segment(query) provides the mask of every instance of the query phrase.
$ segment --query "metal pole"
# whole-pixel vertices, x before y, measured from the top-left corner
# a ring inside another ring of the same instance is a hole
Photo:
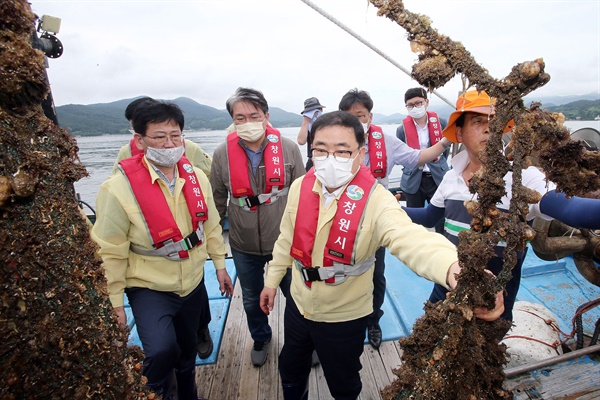
[[[600,351],[600,344],[590,346],[583,349],[577,350],[551,358],[539,361],[532,364],[516,367],[505,370],[506,379],[529,371],[547,366],[565,361],[567,361],[577,357],[593,353]]]

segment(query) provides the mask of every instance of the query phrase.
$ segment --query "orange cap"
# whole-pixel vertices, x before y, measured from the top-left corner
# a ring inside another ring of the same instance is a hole
[[[479,92],[475,90],[463,93],[458,99],[456,103],[456,111],[451,114],[447,125],[443,132],[443,136],[455,143],[458,143],[456,132],[456,120],[465,112],[470,112],[487,115],[495,115],[495,99],[490,97],[485,91]]]

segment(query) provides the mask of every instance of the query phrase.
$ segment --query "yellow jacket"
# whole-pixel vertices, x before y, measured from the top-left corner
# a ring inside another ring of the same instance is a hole
[[[412,269],[417,274],[446,287],[446,276],[449,266],[458,260],[456,247],[441,235],[428,231],[423,227],[414,223],[400,207],[394,196],[381,185],[377,185],[370,198],[365,209],[365,213],[356,244],[356,262],[360,262],[374,255],[377,249],[382,246]],[[312,290],[306,286],[290,255],[290,250],[298,207],[301,183],[304,178],[299,178],[292,184],[288,197],[287,205],[281,224],[281,232],[275,244],[273,258],[269,265],[265,287],[276,288],[288,268],[292,268],[291,294],[299,310],[307,319],[322,322],[341,322],[357,319],[373,313],[373,267],[360,276],[350,276],[340,285],[330,285],[320,281],[312,282]],[[317,179],[312,190],[321,196],[318,227],[312,254],[312,264],[318,266],[323,265],[322,257],[341,192],[326,211],[323,206],[322,184]],[[388,268],[387,273],[394,273],[393,269]]]
[[[199,169],[194,168],[208,207],[208,218],[204,223],[205,239],[203,244],[190,250],[188,260],[172,261],[163,257],[139,255],[130,251],[130,242],[152,250],[152,242],[145,223],[128,181],[123,173],[119,171],[101,185],[96,202],[97,219],[92,230],[92,237],[100,247],[99,253],[103,261],[110,299],[114,308],[124,305],[124,288],[129,287],[142,287],[160,291],[172,292],[184,297],[197,287],[204,275],[204,265],[208,254],[212,259],[217,270],[225,268],[226,247],[223,240],[220,218],[215,206],[209,181]],[[158,181],[170,209],[181,232],[184,237],[192,232],[192,223],[182,190],[185,180],[178,177],[173,196],[166,183],[159,178],[154,169],[150,168],[152,182]]]
[[[186,150],[185,155],[194,167],[196,167],[203,171],[208,178],[210,176],[212,161],[211,156],[204,152],[204,150],[196,143],[188,139],[184,139]],[[112,175],[116,174],[119,170],[118,166],[118,162],[124,159],[131,157],[131,150],[129,142],[120,148],[117,158],[113,166]]]

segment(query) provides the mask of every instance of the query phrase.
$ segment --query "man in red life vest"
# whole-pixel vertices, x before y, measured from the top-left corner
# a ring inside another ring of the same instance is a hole
[[[212,159],[201,147],[201,146],[191,140],[186,139],[184,140],[185,154],[186,156],[193,166],[201,169],[209,178],[211,167]],[[120,148],[117,158],[113,166],[112,174],[113,174],[119,171],[118,165],[119,161],[140,153],[142,149],[138,147],[133,137],[128,143]],[[141,97],[133,101],[125,108],[125,117],[129,122],[131,127],[131,122],[136,109],[140,104],[144,104],[150,102],[156,102],[156,100],[150,97]],[[130,127],[129,131],[134,135],[134,130]],[[210,352],[209,354],[200,358],[205,358],[209,356]]]
[[[396,134],[397,138],[407,144],[412,148],[420,150],[429,148],[443,139],[442,131],[446,125],[446,121],[440,119],[436,113],[427,110],[429,103],[425,89],[419,87],[407,90],[404,97],[408,115],[397,129]],[[441,156],[423,165],[412,168],[404,168],[401,180],[401,189],[406,199],[406,207],[425,207],[425,202],[429,203],[431,199],[449,168],[448,159],[449,151],[445,151]],[[436,232],[443,233],[443,220],[436,227]]]
[[[362,164],[366,152],[364,131],[358,118],[343,110],[324,114],[314,123],[313,155],[314,169],[293,183],[281,224],[281,233],[275,245],[260,302],[262,309],[267,315],[273,308],[277,285],[291,268],[292,282],[286,302],[284,321],[284,344],[279,359],[279,368],[285,400],[307,399],[312,350],[316,349],[332,397],[336,399],[356,399],[361,391],[360,362],[368,319],[373,310],[373,274],[375,253],[382,245],[418,274],[452,290],[456,284],[456,275],[460,270],[455,246],[442,236],[411,222],[392,194],[377,182],[367,167]],[[498,292],[495,310],[474,309],[475,315],[486,320],[495,320],[503,312],[502,293]]]
[[[364,163],[379,183],[388,189],[388,178],[394,166],[399,165],[403,166],[404,170],[417,168],[438,157],[452,143],[446,139],[427,149],[413,149],[393,136],[384,134],[380,126],[372,124],[372,117],[373,101],[367,91],[354,89],[347,92],[342,98],[339,105],[339,109],[350,113],[359,118],[366,136],[365,143],[365,152]],[[384,275],[385,267],[385,250],[382,246],[376,254],[374,278],[374,295],[373,314],[369,317],[367,331],[369,343],[376,349],[382,344],[382,333],[379,321],[383,314],[381,308],[384,301],[386,280]]]
[[[267,262],[272,259],[272,248],[279,234],[279,226],[285,207],[289,187],[294,180],[305,173],[302,157],[297,144],[281,135],[279,131],[268,124],[269,114],[268,104],[262,93],[253,89],[240,88],[225,102],[236,129],[229,134],[225,142],[215,148],[210,179],[213,190],[215,202],[223,223],[227,215],[229,224],[229,243],[242,290],[243,304],[254,345],[251,351],[251,362],[259,368],[266,361],[272,333],[267,316],[260,310],[259,297],[264,284],[264,270]],[[281,284],[282,292],[287,295],[290,280],[289,276]]]
[[[204,280],[204,265],[208,255],[214,261],[221,293],[230,296],[234,288],[225,267],[226,248],[222,235],[219,216],[214,203],[208,179],[203,172],[193,167],[183,154],[182,133],[184,118],[180,108],[171,103],[151,102],[139,106],[133,118],[134,140],[143,152],[120,162],[120,171],[102,184],[97,197],[97,219],[92,230],[92,238],[98,243],[106,276],[109,296],[120,324],[125,325],[124,294],[128,297],[145,355],[142,372],[147,379],[148,386],[166,399],[170,399],[173,374],[177,381],[177,398],[181,400],[196,400],[195,379],[195,365],[197,334],[202,314],[208,311],[208,298]]]
[[[185,148],[185,155],[192,165],[201,170],[209,177],[211,168],[212,158],[197,144],[190,140],[184,139],[183,144]],[[212,354],[214,346],[208,326],[211,320],[210,309],[207,313],[203,314],[198,333],[198,340],[197,351],[198,355],[202,360],[207,358]],[[129,143],[121,147],[116,160],[114,164],[112,174],[119,172],[119,162],[123,160],[143,152],[143,148],[136,141],[133,137]],[[125,118],[129,121],[130,127],[129,131],[133,134],[135,133],[133,127],[132,121],[137,108],[141,105],[147,104],[158,103],[154,98],[147,97],[141,97],[129,103],[124,112]]]

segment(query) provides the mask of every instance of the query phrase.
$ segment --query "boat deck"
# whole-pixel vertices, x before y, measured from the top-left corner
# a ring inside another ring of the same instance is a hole
[[[230,400],[234,399],[255,400],[278,400],[283,398],[278,370],[277,356],[283,345],[283,316],[285,304],[285,297],[278,293],[274,309],[269,318],[273,333],[271,348],[266,363],[260,368],[254,367],[250,360],[250,353],[253,343],[248,330],[241,298],[241,290],[237,281],[235,288],[216,364],[197,366],[197,377],[198,395],[211,400]],[[379,391],[391,382],[395,377],[391,371],[400,364],[401,350],[398,345],[398,341],[388,341],[383,343],[378,352],[366,344],[361,360],[362,367],[361,374],[363,388],[360,399],[380,399]],[[310,377],[309,399],[333,399],[329,392],[321,367],[313,367]]]
[[[199,396],[212,400],[278,400],[283,399],[277,365],[277,356],[283,345],[283,313],[286,299],[279,293],[276,297],[275,307],[269,318],[273,331],[272,345],[266,364],[259,368],[253,367],[249,355],[253,344],[247,326],[241,298],[241,288],[236,284],[216,364],[198,366],[196,378]],[[506,383],[506,387],[514,391],[514,399],[578,399],[583,400],[600,399],[600,344],[595,352],[554,363],[512,376]],[[383,342],[379,350],[375,350],[369,345],[365,345],[361,360],[362,367],[361,374],[363,389],[359,399],[366,400],[380,399],[379,391],[395,379],[392,370],[400,365],[401,350],[397,340]],[[309,386],[309,400],[332,400],[321,367],[317,366],[312,369]]]

